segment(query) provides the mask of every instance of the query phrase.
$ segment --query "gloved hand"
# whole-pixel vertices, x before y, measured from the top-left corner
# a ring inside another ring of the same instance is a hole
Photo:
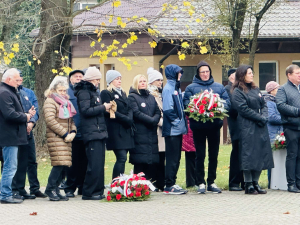
[[[67,135],[64,140],[66,142],[72,142],[76,135],[76,133],[71,133]]]
[[[268,121],[268,119],[264,117],[263,118],[261,121],[257,122],[257,125],[261,127],[264,127]]]

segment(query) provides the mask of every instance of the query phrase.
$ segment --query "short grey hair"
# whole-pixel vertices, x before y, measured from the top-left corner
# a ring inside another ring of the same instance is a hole
[[[7,69],[3,75],[2,80],[2,82],[5,82],[7,78],[10,78],[17,74],[20,74],[18,70],[15,68],[9,68],[11,69]]]

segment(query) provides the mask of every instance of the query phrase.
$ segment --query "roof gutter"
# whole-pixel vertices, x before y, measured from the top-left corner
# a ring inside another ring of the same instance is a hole
[[[159,62],[159,69],[161,74],[163,74],[163,68],[161,68],[162,65],[165,60],[172,54],[180,47],[180,45],[176,45],[173,49],[164,56]]]

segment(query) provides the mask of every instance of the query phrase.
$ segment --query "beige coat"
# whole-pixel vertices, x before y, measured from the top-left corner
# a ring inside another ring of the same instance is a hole
[[[73,130],[77,131],[75,124],[72,118],[65,119],[61,119],[58,117],[59,113],[59,105],[52,98],[48,97],[45,102],[43,108],[45,120],[47,128],[46,132],[48,148],[51,160],[51,166],[72,166],[72,143],[66,143],[62,137],[68,132],[69,134]]]

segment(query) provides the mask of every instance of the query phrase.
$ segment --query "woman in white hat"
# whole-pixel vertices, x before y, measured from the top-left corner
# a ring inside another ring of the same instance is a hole
[[[133,122],[133,114],[132,110],[129,106],[128,98],[127,97],[121,86],[122,82],[122,75],[118,71],[114,70],[109,70],[106,74],[106,79],[108,87],[107,90],[103,90],[101,93],[101,98],[103,102],[108,103],[115,101],[117,105],[117,110],[115,113],[115,118],[110,118],[110,114],[106,113],[105,117],[107,128],[108,134],[108,138],[106,141],[106,146],[107,150],[113,150],[116,157],[116,162],[114,166],[113,171],[112,178],[117,177],[124,173],[125,169],[125,164],[127,160],[127,154],[130,149],[134,148],[134,143],[133,134],[131,129]]]

